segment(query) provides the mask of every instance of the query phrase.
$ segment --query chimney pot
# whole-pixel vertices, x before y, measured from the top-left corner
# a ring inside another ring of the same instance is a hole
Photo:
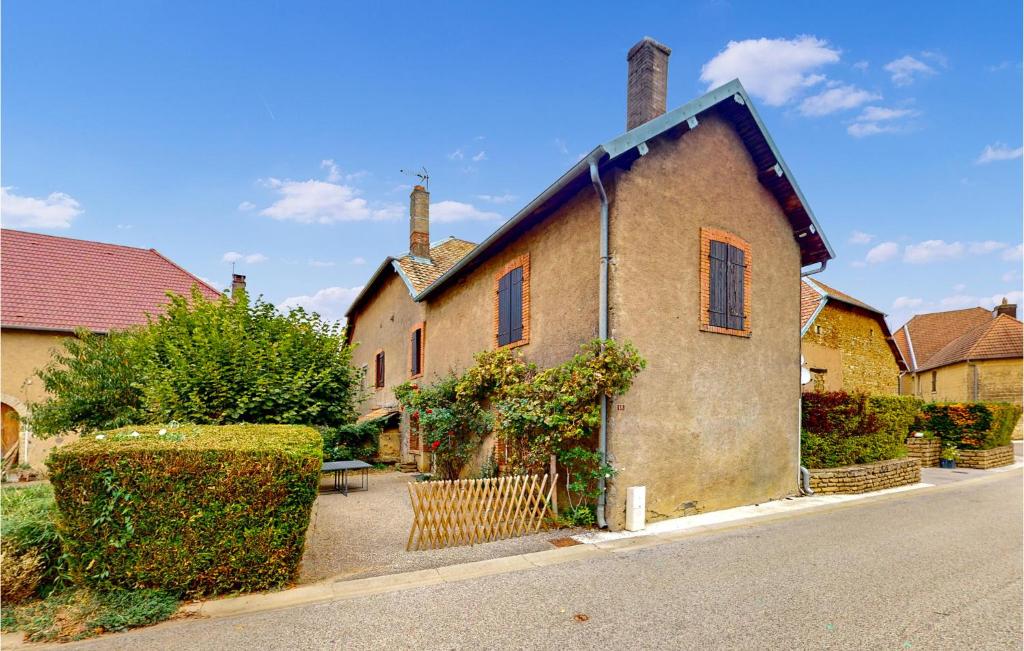
[[[231,295],[232,299],[237,299],[240,292],[244,292],[246,288],[246,276],[241,274],[232,274],[231,291]]]
[[[1013,318],[1017,318],[1017,304],[1009,304],[1007,298],[1004,297],[1001,304],[996,307],[994,311],[995,312],[994,316],[997,317],[1002,314],[1005,314]]]
[[[429,193],[423,186],[415,185],[410,196],[410,244],[409,251],[412,256],[430,260],[429,225]]]
[[[627,53],[628,70],[627,87],[627,130],[632,129],[666,112],[668,64],[671,49],[650,37],[645,37],[635,45]]]

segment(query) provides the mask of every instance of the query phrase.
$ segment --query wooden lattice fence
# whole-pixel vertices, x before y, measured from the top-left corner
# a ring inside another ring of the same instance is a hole
[[[557,473],[552,480],[548,475],[523,475],[484,479],[417,482],[408,484],[414,515],[406,550],[421,550],[475,544],[524,535],[538,531],[551,511],[551,497],[558,478]]]

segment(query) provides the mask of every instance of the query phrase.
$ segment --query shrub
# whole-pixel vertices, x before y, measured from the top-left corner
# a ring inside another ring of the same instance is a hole
[[[323,457],[324,461],[366,460],[377,456],[379,449],[379,439],[382,429],[384,419],[374,419],[361,423],[345,425],[334,427],[319,427],[323,442]]]
[[[48,461],[59,513],[58,524],[74,581],[103,589],[158,589],[189,597],[274,588],[293,580],[300,559],[313,501],[317,494],[323,443],[316,429],[298,426],[188,426],[165,430],[152,426],[117,430],[82,439],[54,450]]]
[[[0,505],[3,515],[0,525],[2,583],[5,602],[13,598],[10,586],[17,584],[26,597],[45,594],[68,583],[66,566],[63,556],[61,542],[54,520],[56,513],[52,486],[45,484],[17,488],[9,487],[0,491]]]
[[[1021,411],[1019,406],[1003,403],[930,403],[923,408],[919,424],[920,427],[936,434],[945,443],[963,449],[989,449],[1010,444],[1012,433]]]
[[[79,333],[77,338],[68,338],[39,376],[50,399],[32,406],[31,427],[38,436],[76,430],[86,433],[140,423],[177,421],[215,424],[250,423],[340,425],[353,421],[360,372],[351,366],[351,346],[345,342],[344,330],[298,308],[283,314],[264,301],[232,300],[225,296],[211,302],[195,289],[189,298],[171,294],[167,312],[143,327],[102,336]]]
[[[909,396],[871,396],[841,392],[814,392],[803,394],[802,405],[801,459],[803,465],[814,468],[826,468],[868,463],[902,457],[906,454],[905,441],[916,420],[922,401]]]

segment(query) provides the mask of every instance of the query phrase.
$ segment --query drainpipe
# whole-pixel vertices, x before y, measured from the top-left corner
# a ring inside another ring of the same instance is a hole
[[[607,194],[599,176],[598,161],[604,150],[599,148],[589,160],[590,175],[592,183],[599,196],[601,205],[600,234],[600,271],[599,294],[599,337],[602,342],[608,338],[608,275],[609,253],[608,246],[609,212]],[[608,456],[607,423],[607,410],[608,400],[606,395],[602,395],[600,403],[599,453],[602,466],[606,465]],[[605,513],[607,501],[605,476],[598,478],[598,502],[596,510],[596,518],[598,526],[603,529],[608,527]]]
[[[800,421],[802,417],[802,388],[801,390],[801,396],[798,401],[797,456],[797,460],[799,471],[799,483],[801,491],[804,495],[813,495],[814,493],[810,486],[810,474],[808,469],[800,465],[801,457],[801,428]],[[801,278],[819,273],[825,270],[827,264],[827,260],[822,260],[817,268],[813,268],[806,271],[801,271]],[[801,348],[802,346],[802,337],[800,337]],[[801,355],[801,366],[802,364],[802,353]]]

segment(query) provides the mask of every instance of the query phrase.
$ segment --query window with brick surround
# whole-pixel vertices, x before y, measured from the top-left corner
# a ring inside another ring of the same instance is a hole
[[[409,364],[410,378],[414,379],[423,375],[424,352],[424,338],[425,328],[423,323],[414,325],[410,332]]]
[[[385,355],[384,351],[378,351],[375,357],[375,382],[374,386],[377,388],[383,388],[385,385]]]
[[[747,337],[751,335],[750,295],[751,291],[751,259],[750,248],[746,241],[731,233],[715,229],[702,228],[700,242],[700,329],[705,331]]]
[[[495,277],[494,298],[494,335],[496,347],[514,347],[527,344],[529,340],[530,302],[529,293],[530,273],[529,254],[518,257],[510,261],[498,271]]]

